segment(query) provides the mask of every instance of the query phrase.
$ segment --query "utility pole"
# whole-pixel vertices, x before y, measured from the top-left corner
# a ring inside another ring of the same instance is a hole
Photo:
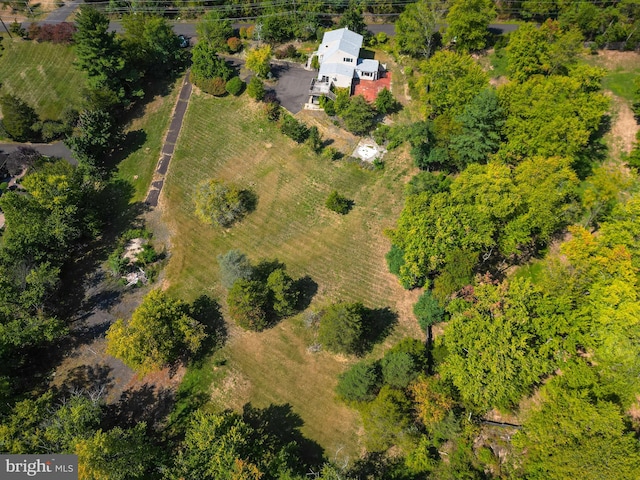
[[[4,27],[10,38],[13,38],[10,31],[7,27],[3,20],[0,17],[0,21]]]

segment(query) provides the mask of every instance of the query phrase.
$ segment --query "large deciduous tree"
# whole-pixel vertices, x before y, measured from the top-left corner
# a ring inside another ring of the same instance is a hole
[[[509,166],[492,161],[486,165],[472,164],[451,183],[450,192],[432,194],[425,192],[407,197],[403,211],[398,221],[398,229],[388,232],[393,244],[402,250],[404,262],[400,268],[400,277],[404,284],[414,285],[431,274],[444,269],[448,262],[455,261],[450,253],[459,250],[470,254],[474,252],[488,252],[496,248],[499,254],[510,255],[519,253],[526,247],[547,242],[553,233],[574,219],[577,178],[570,166],[570,160],[554,157],[548,159],[537,157],[521,163],[518,167],[512,170]]]
[[[417,82],[421,100],[425,103],[425,112],[429,117],[448,113],[454,116],[462,113],[465,106],[488,85],[488,77],[481,67],[470,56],[447,51],[440,51],[421,64],[420,69],[424,74]]]
[[[553,370],[555,363],[550,353],[544,349],[546,338],[539,333],[538,317],[547,313],[540,312],[541,292],[529,283],[515,280],[510,284],[477,286],[474,291],[475,303],[460,313],[453,315],[446,332],[445,344],[449,353],[439,370],[445,379],[450,379],[460,392],[464,401],[484,411],[494,407],[505,409],[513,406],[546,374]]]
[[[569,68],[576,63],[578,54],[582,48],[582,39],[580,33],[574,30],[563,32],[556,22],[548,21],[539,28],[533,24],[527,23],[522,25],[510,35],[509,43],[506,49],[509,75],[511,79],[521,82],[525,81],[533,75],[540,74],[546,75],[555,74],[566,74]]]
[[[446,18],[447,27],[445,34],[445,41],[454,43],[456,50],[462,52],[468,52],[481,50],[485,48],[489,34],[488,25],[495,18],[496,12],[492,0],[454,0]]]
[[[131,320],[127,323],[119,319],[107,331],[107,352],[120,359],[134,370],[144,373],[159,369],[177,360],[187,352],[193,354],[199,351],[207,335],[205,326],[191,317],[191,309],[186,303],[171,298],[159,290],[152,290],[133,313]]]
[[[586,88],[581,79],[556,75],[547,77],[535,76],[521,84],[511,83],[498,90],[499,96],[507,115],[504,131],[507,140],[502,146],[499,153],[512,162],[536,155],[547,156],[560,156],[576,159],[583,155],[593,135],[598,129],[609,106],[609,101],[602,93]]]
[[[441,23],[445,9],[444,2],[435,2],[427,0],[421,0],[417,2],[409,4],[401,14],[395,24],[396,38],[397,45],[401,52],[407,53],[414,56],[421,56],[427,59],[432,55],[437,43],[439,23]]]

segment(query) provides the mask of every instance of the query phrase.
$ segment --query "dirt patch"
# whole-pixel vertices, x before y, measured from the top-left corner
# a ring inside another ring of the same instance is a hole
[[[125,258],[132,262],[135,262],[137,258],[137,255],[143,251],[143,247],[146,242],[143,238],[135,238],[128,242],[125,247],[125,251],[122,258]]]
[[[612,99],[613,105],[613,121],[610,132],[606,135],[607,141],[610,146],[611,156],[615,159],[619,161],[622,153],[630,153],[636,139],[636,135],[640,127],[637,123],[635,118],[633,112],[627,102],[614,95],[609,90],[605,93]],[[621,54],[627,52],[617,52]]]
[[[506,76],[501,76],[494,78],[490,78],[489,83],[496,88],[506,84],[510,81],[509,80]]]
[[[613,70],[621,68],[625,69],[628,68],[637,68],[640,63],[640,54],[635,52],[623,52],[611,50],[599,50],[594,59],[595,63],[609,70]]]
[[[304,122],[308,125],[317,127],[322,137],[326,141],[330,141],[330,146],[348,155],[354,150],[360,139],[352,134],[333,124],[330,118],[323,111],[303,110],[295,116],[300,120]]]

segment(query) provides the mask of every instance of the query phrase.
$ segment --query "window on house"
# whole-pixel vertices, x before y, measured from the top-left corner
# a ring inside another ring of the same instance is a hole
[[[343,58],[343,61],[348,63],[352,63],[353,62],[353,58],[350,58],[347,57]]]
[[[370,77],[372,76],[372,73],[370,72],[363,72],[363,76]]]

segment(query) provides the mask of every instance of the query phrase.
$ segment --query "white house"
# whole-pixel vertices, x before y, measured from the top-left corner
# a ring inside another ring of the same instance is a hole
[[[320,66],[318,76],[312,83],[310,93],[312,98],[328,94],[332,85],[341,88],[351,88],[354,78],[366,80],[375,80],[379,78],[380,63],[376,60],[358,58],[363,41],[363,36],[346,28],[324,32],[323,39],[318,49],[312,56],[317,56]]]

